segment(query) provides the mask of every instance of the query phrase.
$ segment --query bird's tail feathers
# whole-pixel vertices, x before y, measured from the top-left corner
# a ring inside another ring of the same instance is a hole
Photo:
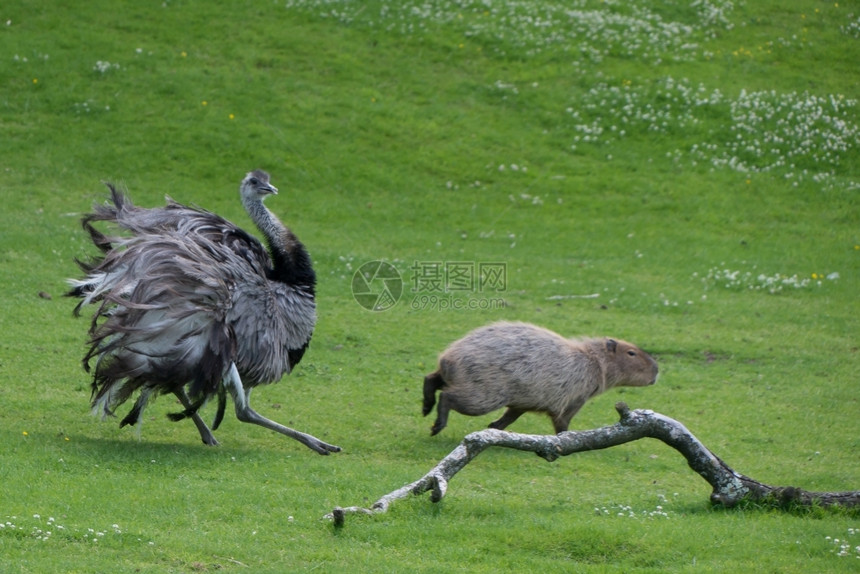
[[[132,210],[134,207],[129,198],[121,192],[111,183],[105,183],[111,192],[110,203],[103,204],[94,206],[93,212],[86,215],[82,218],[81,223],[83,228],[89,235],[93,243],[102,251],[106,253],[112,249],[113,238],[107,236],[93,226],[93,222],[104,221],[118,223],[123,213]]]
[[[223,419],[225,413],[226,403],[226,390],[224,385],[220,385],[218,393],[218,403],[216,413],[214,419],[213,418],[212,430],[217,430],[221,423]]]
[[[134,425],[140,423],[142,414],[148,403],[153,390],[150,388],[145,387],[141,389],[140,394],[133,407],[120,423],[120,427],[123,427],[127,425]]]

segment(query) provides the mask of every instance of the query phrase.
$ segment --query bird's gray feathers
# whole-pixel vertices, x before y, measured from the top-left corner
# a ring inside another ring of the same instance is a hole
[[[165,208],[147,209],[135,207],[124,194],[111,187],[111,203],[97,207],[82,222],[103,255],[90,262],[79,262],[87,277],[72,282],[71,294],[82,298],[77,310],[86,303],[98,303],[90,332],[90,348],[84,359],[85,364],[96,358],[93,386],[94,407],[108,413],[138,389],[147,390],[142,403],[134,406],[139,415],[152,389],[157,393],[174,392],[187,384],[196,408],[219,391],[219,385],[234,361],[246,388],[277,381],[295,365],[309,343],[315,324],[314,285],[292,284],[272,280],[272,261],[265,247],[254,237],[219,216],[169,200]],[[101,233],[92,224],[106,221],[112,234]]]

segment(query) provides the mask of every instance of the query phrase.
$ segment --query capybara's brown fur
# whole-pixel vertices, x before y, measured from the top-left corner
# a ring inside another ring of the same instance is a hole
[[[469,416],[483,415],[502,407],[508,407],[502,417],[490,424],[491,428],[504,429],[527,411],[545,412],[551,417],[556,433],[567,431],[570,420],[589,399],[615,386],[646,386],[656,383],[659,368],[653,358],[632,343],[610,338],[567,339],[549,330],[526,323],[500,322],[476,329],[452,344],[440,355],[437,370],[425,377],[423,412],[425,416],[431,412],[436,402],[436,391],[441,389],[436,419],[431,432],[434,436],[445,427],[450,409]]]

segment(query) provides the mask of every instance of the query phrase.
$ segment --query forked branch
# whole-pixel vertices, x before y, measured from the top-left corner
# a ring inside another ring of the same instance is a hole
[[[356,507],[337,507],[326,517],[333,518],[335,526],[342,526],[346,515],[352,513],[373,514],[386,512],[393,501],[430,491],[431,501],[438,502],[445,496],[449,480],[488,447],[503,447],[534,452],[551,463],[559,457],[580,452],[603,449],[645,438],[658,439],[679,451],[686,459],[690,467],[707,481],[713,488],[710,498],[711,503],[731,507],[743,501],[775,503],[784,506],[821,506],[860,507],[860,491],[838,492],[811,492],[793,487],[775,487],[764,484],[736,472],[710,451],[680,422],[649,410],[630,410],[624,402],[615,404],[621,419],[618,423],[593,430],[564,432],[557,435],[527,435],[492,429],[488,429],[468,434],[458,446],[423,477],[381,497],[370,508]]]

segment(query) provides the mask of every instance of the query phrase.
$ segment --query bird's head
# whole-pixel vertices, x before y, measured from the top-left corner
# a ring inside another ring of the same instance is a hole
[[[241,184],[240,189],[240,193],[243,199],[261,200],[271,194],[277,194],[277,188],[270,184],[269,174],[261,170],[254,170],[246,175]]]

